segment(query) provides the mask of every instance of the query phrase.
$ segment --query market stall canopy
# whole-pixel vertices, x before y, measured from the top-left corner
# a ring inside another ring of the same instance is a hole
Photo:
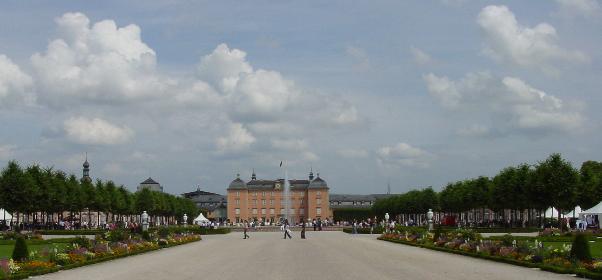
[[[580,214],[583,215],[591,215],[602,214],[602,202],[598,203],[598,204],[591,208],[581,212]]]
[[[194,220],[194,223],[197,224],[209,222],[209,220],[205,217],[204,216],[201,212]]]
[[[583,212],[580,206],[576,206],[573,211],[568,212],[565,216],[571,218],[575,217],[579,217],[579,215]]]
[[[552,206],[545,211],[545,217],[554,218],[558,218],[558,210]],[[565,217],[565,215],[561,214],[561,217]]]
[[[12,218],[13,218],[11,214],[7,212],[3,209],[0,209],[0,220],[12,220]]]

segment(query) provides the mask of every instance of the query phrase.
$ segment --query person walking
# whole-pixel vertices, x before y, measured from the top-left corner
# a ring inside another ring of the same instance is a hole
[[[302,217],[301,221],[302,219],[302,226],[301,235],[301,239],[306,239],[305,235],[306,225]]]
[[[249,225],[247,221],[244,222],[243,230],[244,234],[244,238],[242,239],[246,239],[249,238],[250,240],[250,236],[247,234],[249,227]]]
[[[292,236],[290,234],[289,224],[288,220],[285,220],[284,225],[284,239],[286,239],[288,235],[289,239],[292,239]]]

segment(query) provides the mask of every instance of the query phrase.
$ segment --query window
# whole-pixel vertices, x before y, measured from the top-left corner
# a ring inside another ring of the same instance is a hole
[[[252,200],[252,205],[255,206],[257,205],[257,200],[253,199],[255,200]]]
[[[274,206],[274,199],[271,199],[270,202],[270,206]]]
[[[316,201],[317,205],[320,205],[321,204],[321,200],[319,197]]]
[[[264,190],[262,193],[263,198],[264,197],[266,196],[266,192]]]
[[[300,208],[299,210],[299,214],[302,215],[304,215],[305,209],[304,208]]]
[[[266,201],[264,198],[262,201],[262,206],[265,206],[266,205]]]
[[[236,197],[239,197],[240,196],[240,192],[238,190],[236,193]]]
[[[319,197],[321,195],[321,191],[317,191],[317,196]]]
[[[281,205],[284,205],[284,199],[281,199],[280,202]]]
[[[321,215],[321,208],[316,208],[316,213],[317,215]]]
[[[240,204],[240,200],[238,199],[235,200],[235,205],[239,205]]]
[[[261,214],[264,215],[266,214],[266,209],[261,209]]]
[[[289,214],[293,214],[294,216],[295,212],[295,209],[294,208],[290,208],[292,209],[288,209],[290,210]]]
[[[283,208],[280,209],[280,214],[283,215],[285,214],[285,209]]]
[[[238,215],[240,215],[240,209],[238,208],[235,209],[235,214]]]
[[[256,215],[257,213],[257,209],[255,208],[252,209],[252,214]]]
[[[253,192],[252,194],[255,198],[257,196],[257,192]]]
[[[274,191],[271,191],[271,195],[273,198],[274,194]]]
[[[274,215],[275,213],[275,209],[271,208],[270,211],[270,215]]]

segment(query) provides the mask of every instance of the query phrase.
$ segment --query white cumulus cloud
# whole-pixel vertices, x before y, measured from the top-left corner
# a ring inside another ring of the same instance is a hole
[[[118,126],[100,118],[73,117],[64,121],[63,126],[67,136],[72,141],[82,144],[111,145],[127,143],[134,135],[134,132],[126,126]]]
[[[596,0],[556,0],[559,8],[559,13],[564,16],[571,17],[580,17],[591,18],[600,17],[602,14],[602,9],[599,2]]]
[[[530,67],[542,70],[549,73],[553,73],[557,71],[558,64],[563,63],[582,63],[590,61],[588,56],[580,51],[572,50],[568,50],[558,45],[558,35],[555,28],[551,25],[547,23],[540,23],[533,27],[524,26],[519,23],[514,14],[507,6],[490,6],[484,7],[478,16],[477,21],[484,32],[487,40],[487,45],[483,52],[498,61],[512,64],[524,67]]]
[[[397,166],[420,167],[424,168],[429,166],[433,155],[426,151],[406,143],[401,142],[391,146],[385,146],[378,149],[376,153],[378,161],[381,165],[393,167]]]
[[[469,73],[463,78],[457,81],[453,81],[447,77],[440,77],[431,73],[424,77],[429,92],[444,106],[454,110],[463,111],[480,112],[486,114],[492,114],[493,119],[499,122],[492,125],[501,126],[505,125],[515,129],[546,131],[573,131],[581,128],[584,118],[579,111],[565,106],[562,100],[533,87],[516,77],[506,77],[499,79],[487,72],[479,72],[475,73]],[[485,132],[483,124],[479,124],[463,132],[463,134],[481,134]]]
[[[10,104],[16,104],[20,102],[24,102],[31,105],[34,101],[34,97],[31,93],[33,83],[32,78],[21,70],[19,66],[14,63],[6,56],[0,54],[0,106]]]
[[[411,47],[410,50],[412,54],[415,63],[422,66],[431,64],[435,61],[434,60],[429,54],[424,51],[420,49],[415,47]]]
[[[219,152],[224,153],[228,153],[244,151],[248,149],[257,139],[244,127],[239,123],[232,123],[229,129],[227,135],[220,137],[216,138],[216,145]]]
[[[87,16],[81,13],[67,13],[56,19],[59,33],[62,37],[51,41],[44,53],[37,53],[32,56],[31,60],[36,77],[38,89],[43,92],[38,95],[38,99],[51,106],[64,107],[75,102],[88,101],[111,103],[142,99],[158,95],[165,86],[160,77],[155,73],[156,61],[156,53],[141,40],[141,30],[137,25],[131,24],[120,28],[113,20],[105,20],[97,22],[91,25]]]

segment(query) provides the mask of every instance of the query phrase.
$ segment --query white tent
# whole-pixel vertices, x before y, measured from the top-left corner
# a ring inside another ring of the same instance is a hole
[[[558,210],[552,206],[545,211],[545,217],[548,218],[558,218]],[[562,218],[566,216],[562,214],[561,215]]]
[[[579,215],[579,219],[587,221],[587,225],[595,224],[595,216],[597,216],[598,220],[599,227],[602,227],[599,222],[600,221],[602,220],[602,202],[598,203],[598,204],[591,208],[581,212]]]
[[[9,221],[13,219],[11,218],[13,218],[11,214],[7,212],[3,209],[0,209],[0,221],[4,220]]]
[[[194,224],[204,224],[210,221],[205,217],[204,216],[201,212],[199,215],[199,216],[194,219]]]
[[[602,214],[602,202],[598,203],[598,204],[591,208],[581,212],[581,214],[587,215]]]
[[[576,206],[575,209],[566,214],[565,216],[571,218],[575,217],[575,218],[579,217],[579,215],[583,212],[580,206]]]

